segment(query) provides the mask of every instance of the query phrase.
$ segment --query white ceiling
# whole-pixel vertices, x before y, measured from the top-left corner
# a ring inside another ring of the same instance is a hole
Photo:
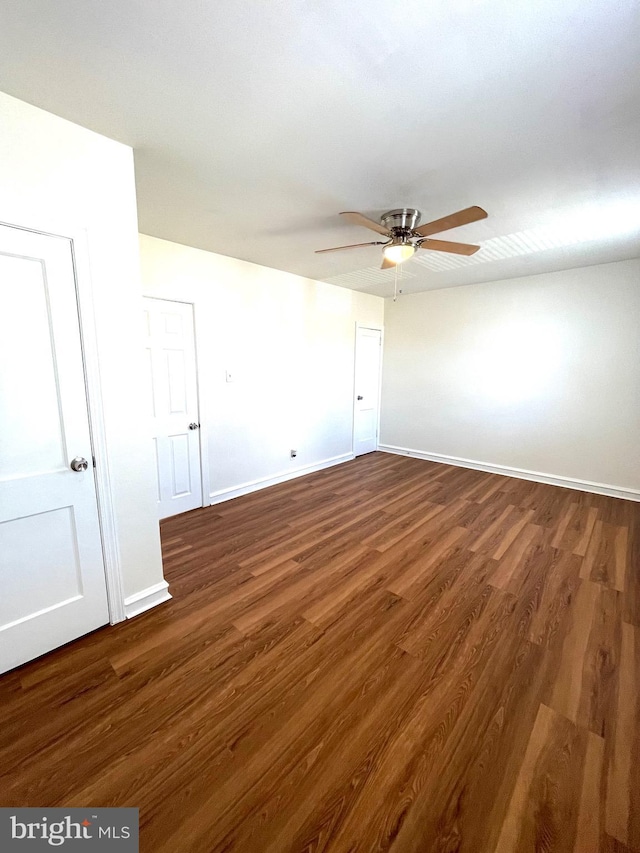
[[[443,234],[441,238],[483,243],[483,250],[469,259],[423,252],[403,266],[402,290],[410,292],[640,256],[640,4],[635,0],[536,0],[368,0],[236,0],[226,3],[185,0],[65,0],[3,0],[0,9],[0,89],[135,147],[140,227],[145,233],[381,295],[391,293],[393,273],[379,271],[379,247],[315,256],[314,249],[373,239],[377,235],[341,221],[339,210],[359,210],[373,217],[392,207],[416,206],[426,221],[476,203],[489,211],[489,219]]]

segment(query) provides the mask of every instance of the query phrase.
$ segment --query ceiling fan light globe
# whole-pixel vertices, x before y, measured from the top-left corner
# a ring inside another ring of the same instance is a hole
[[[383,256],[389,261],[395,264],[401,263],[412,257],[416,250],[415,246],[409,243],[397,243],[395,244],[390,244],[383,249]]]

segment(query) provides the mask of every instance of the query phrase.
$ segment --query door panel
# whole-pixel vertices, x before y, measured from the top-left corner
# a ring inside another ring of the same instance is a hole
[[[76,543],[75,518],[72,506],[52,509],[46,512],[7,521],[0,525],[0,551],[4,564],[2,595],[0,599],[0,624],[6,626],[29,617],[30,613],[37,613],[82,595],[82,579]],[[39,540],[46,540],[47,548],[43,550]]]
[[[162,387],[166,387],[168,393],[167,412],[172,415],[182,415],[187,416],[187,378],[184,352],[180,350],[165,350],[164,354],[166,359],[166,376]]]
[[[0,314],[0,362],[4,368],[0,372],[0,396],[3,402],[3,433],[0,445],[0,470],[4,477],[39,471],[44,468],[65,467],[62,423],[58,399],[58,389],[50,324],[51,320],[42,266],[38,260],[2,255],[0,259],[0,303],[6,308]],[[48,430],[42,430],[41,422],[47,422]],[[13,364],[15,369],[7,369]]]
[[[380,330],[358,327],[356,333],[356,349],[354,417],[354,452],[356,456],[375,451],[378,443],[377,433],[379,416],[379,392],[382,334]]]
[[[155,445],[158,477],[158,503],[159,517],[163,518],[202,506],[199,428],[189,430],[189,423],[199,424],[194,330],[192,305],[145,297],[144,320],[150,379],[149,384],[149,407],[151,418],[151,433]]]
[[[89,426],[71,244],[68,240],[0,225],[0,423],[0,672],[17,666],[108,622],[107,597],[92,463],[86,471],[72,472],[69,462],[78,455],[92,461]]]
[[[168,437],[171,449],[172,471],[172,481],[171,498],[181,497],[190,493],[191,489],[191,477],[190,464],[189,441],[188,434],[183,434]]]

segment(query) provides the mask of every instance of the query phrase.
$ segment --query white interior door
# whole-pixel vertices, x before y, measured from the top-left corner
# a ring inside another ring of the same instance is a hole
[[[356,333],[354,423],[354,454],[358,456],[377,450],[378,436],[381,352],[382,334],[381,330],[358,327]]]
[[[108,623],[109,619],[94,477],[71,241],[0,225],[0,480],[0,671],[6,671]],[[87,461],[80,463],[78,472],[69,467],[76,456]]]
[[[149,373],[151,431],[154,443],[157,464],[158,504],[159,517],[164,518],[202,506],[200,441],[193,308],[190,304],[145,297],[144,317]]]

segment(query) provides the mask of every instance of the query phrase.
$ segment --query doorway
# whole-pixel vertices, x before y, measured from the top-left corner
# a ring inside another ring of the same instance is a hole
[[[110,622],[95,478],[72,240],[0,224],[0,412],[0,586],[0,673],[14,668]]]
[[[147,405],[150,418],[151,437],[154,443],[156,464],[158,516],[162,519],[203,506],[200,431],[193,305],[175,301],[144,297],[144,330],[147,354],[149,399]]]
[[[354,401],[354,413],[353,446],[355,457],[377,450],[378,444],[381,354],[382,350],[382,330],[357,326],[356,331]]]

